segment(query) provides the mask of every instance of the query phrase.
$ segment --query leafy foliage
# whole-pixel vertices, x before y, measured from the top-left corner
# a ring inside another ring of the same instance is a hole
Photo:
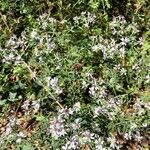
[[[150,28],[149,10],[150,6],[147,0],[116,1],[112,0],[63,0],[41,0],[17,1],[1,0],[0,7],[0,29],[1,33],[0,40],[0,123],[0,144],[3,149],[54,149],[58,150],[87,149],[144,149],[148,148],[150,120],[149,116],[150,96],[150,57],[149,52],[150,46],[149,42]]]

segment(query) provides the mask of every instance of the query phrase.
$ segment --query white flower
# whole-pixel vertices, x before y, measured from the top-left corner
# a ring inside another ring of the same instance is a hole
[[[17,138],[16,143],[21,143],[22,138],[28,137],[27,136],[25,133],[21,132],[20,131],[17,135]]]
[[[99,116],[102,111],[102,108],[100,107],[96,107],[94,111],[94,118]]]
[[[144,38],[142,37],[140,37],[138,43],[140,44],[138,45],[143,45],[144,41]]]
[[[93,86],[89,88],[89,95],[90,93],[93,97],[96,93],[96,90],[94,86]]]
[[[4,56],[6,60],[11,60],[15,59],[15,55],[12,53],[11,52],[8,56]]]
[[[50,40],[52,39],[48,39],[47,42],[47,44],[48,50],[52,50],[56,48],[56,44],[52,41]]]
[[[121,42],[122,41],[120,44],[124,46],[126,46],[129,42],[129,38],[125,37],[126,38],[121,38]]]
[[[21,56],[19,55],[17,57],[16,55],[16,60],[18,63],[21,59]]]
[[[108,142],[110,142],[110,147],[114,149],[116,146],[116,140],[114,136],[110,136],[112,137],[107,138]]]
[[[115,28],[113,26],[112,28],[112,33],[114,36],[117,32]]]
[[[116,70],[120,70],[121,69],[121,65],[119,64],[118,64],[114,66],[115,71]]]
[[[81,141],[81,143],[85,144],[83,143],[92,142],[90,141],[94,139],[94,134],[87,130],[83,132],[82,133],[82,138],[80,139]]]
[[[25,100],[27,101],[24,101],[23,105],[20,107],[27,111],[28,110],[30,105],[30,101],[29,100]]]
[[[57,21],[55,18],[49,17],[48,19],[50,23],[54,24],[58,22]]]
[[[40,21],[41,20],[42,20],[47,17],[47,15],[49,14],[45,13],[39,16]]]
[[[150,102],[148,102],[144,104],[144,107],[149,110],[150,110]]]
[[[60,87],[56,87],[55,90],[56,94],[61,94],[63,91]]]
[[[77,112],[80,111],[81,107],[81,106],[80,102],[76,102],[73,107],[73,111]]]
[[[149,73],[146,77],[146,83],[150,83],[150,76]]]
[[[39,107],[40,109],[40,105],[39,101],[32,101],[32,106],[34,109],[35,114],[37,111],[38,113]]]
[[[9,124],[12,128],[14,126],[16,122],[16,118],[14,116],[10,116],[9,119]]]
[[[138,64],[134,64],[132,67],[132,69],[138,70],[139,69],[139,65]]]
[[[64,19],[60,21],[60,24],[64,24],[67,23],[67,20]]]
[[[73,18],[73,19],[76,24],[79,24],[80,17],[76,16]]]
[[[17,137],[16,143],[21,143],[22,138],[21,140],[20,136],[18,139]]]
[[[17,135],[19,137],[24,138],[28,136],[24,133],[20,131]]]
[[[100,138],[96,140],[95,139],[95,143],[96,147],[95,145],[96,150],[105,150],[105,148],[103,148],[103,145],[104,141]]]
[[[122,68],[120,72],[122,76],[123,75],[126,75],[127,70],[123,68]]]
[[[93,51],[97,51],[99,48],[99,46],[98,45],[94,45],[92,48]]]
[[[87,86],[86,80],[85,82],[83,79],[82,84],[82,89],[86,88]]]
[[[31,38],[36,38],[37,37],[37,33],[34,29],[31,33]]]
[[[56,87],[58,84],[58,78],[54,77],[55,78],[50,78],[50,82],[49,80],[51,86],[54,87]]]
[[[126,140],[131,140],[132,138],[131,133],[126,133],[125,132],[124,137]]]
[[[87,16],[88,14],[87,19],[88,25],[90,23],[94,23],[95,22],[95,18],[96,18],[95,14],[90,14],[92,13],[88,12]]]
[[[122,47],[119,49],[121,57],[124,57],[125,55],[125,47]]]
[[[142,123],[142,127],[147,127],[149,125],[146,123]]]
[[[82,12],[81,11],[81,16],[84,16],[86,13],[86,11]]]
[[[42,24],[42,28],[45,29],[47,28],[48,24],[45,20]]]

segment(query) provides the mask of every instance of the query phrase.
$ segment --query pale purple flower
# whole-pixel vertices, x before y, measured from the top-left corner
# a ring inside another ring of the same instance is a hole
[[[78,119],[75,119],[74,123],[71,124],[72,129],[75,130],[79,129],[80,128],[80,124],[82,119],[80,118],[76,118]]]
[[[47,44],[48,50],[52,50],[56,48],[56,44],[52,41],[50,40],[52,39],[47,39]]]
[[[59,109],[59,111],[58,112],[61,117],[68,118],[69,116],[69,108],[68,110],[67,105],[65,108]]]
[[[143,138],[140,133],[139,131],[136,131],[135,135],[134,133],[134,137],[137,141],[141,142],[141,141]]]
[[[79,144],[78,139],[78,137],[76,136],[74,136],[70,138],[70,141],[69,139],[63,147],[62,145],[62,150],[76,150],[77,149]]]
[[[6,127],[5,131],[2,136],[6,137],[7,136],[13,131],[12,128],[12,126],[8,123]]]
[[[64,136],[66,133],[64,123],[64,118],[63,120],[60,116],[59,119],[55,117],[54,117],[52,121],[50,123],[49,132],[53,138],[54,136],[55,139],[59,139],[57,138]]]
[[[69,150],[68,147],[68,143],[66,143],[66,144],[62,146],[62,150]]]
[[[73,136],[70,140],[69,142],[68,140],[68,147],[70,150],[74,150],[78,148],[78,143],[79,145],[78,141],[78,137],[77,136]]]
[[[82,137],[81,141],[82,143],[91,142],[92,139],[93,141],[94,137],[94,133],[89,132],[91,131],[85,130],[87,131],[82,132]]]

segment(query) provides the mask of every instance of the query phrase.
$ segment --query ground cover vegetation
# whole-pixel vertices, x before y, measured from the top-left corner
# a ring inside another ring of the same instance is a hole
[[[150,4],[148,0],[50,0],[0,0],[0,146],[2,150],[106,150],[148,150],[150,146],[150,45],[150,11]]]

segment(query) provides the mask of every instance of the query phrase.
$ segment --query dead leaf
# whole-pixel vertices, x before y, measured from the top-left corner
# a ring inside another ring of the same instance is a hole
[[[90,146],[86,144],[86,146],[85,144],[82,148],[82,150],[91,150]]]

